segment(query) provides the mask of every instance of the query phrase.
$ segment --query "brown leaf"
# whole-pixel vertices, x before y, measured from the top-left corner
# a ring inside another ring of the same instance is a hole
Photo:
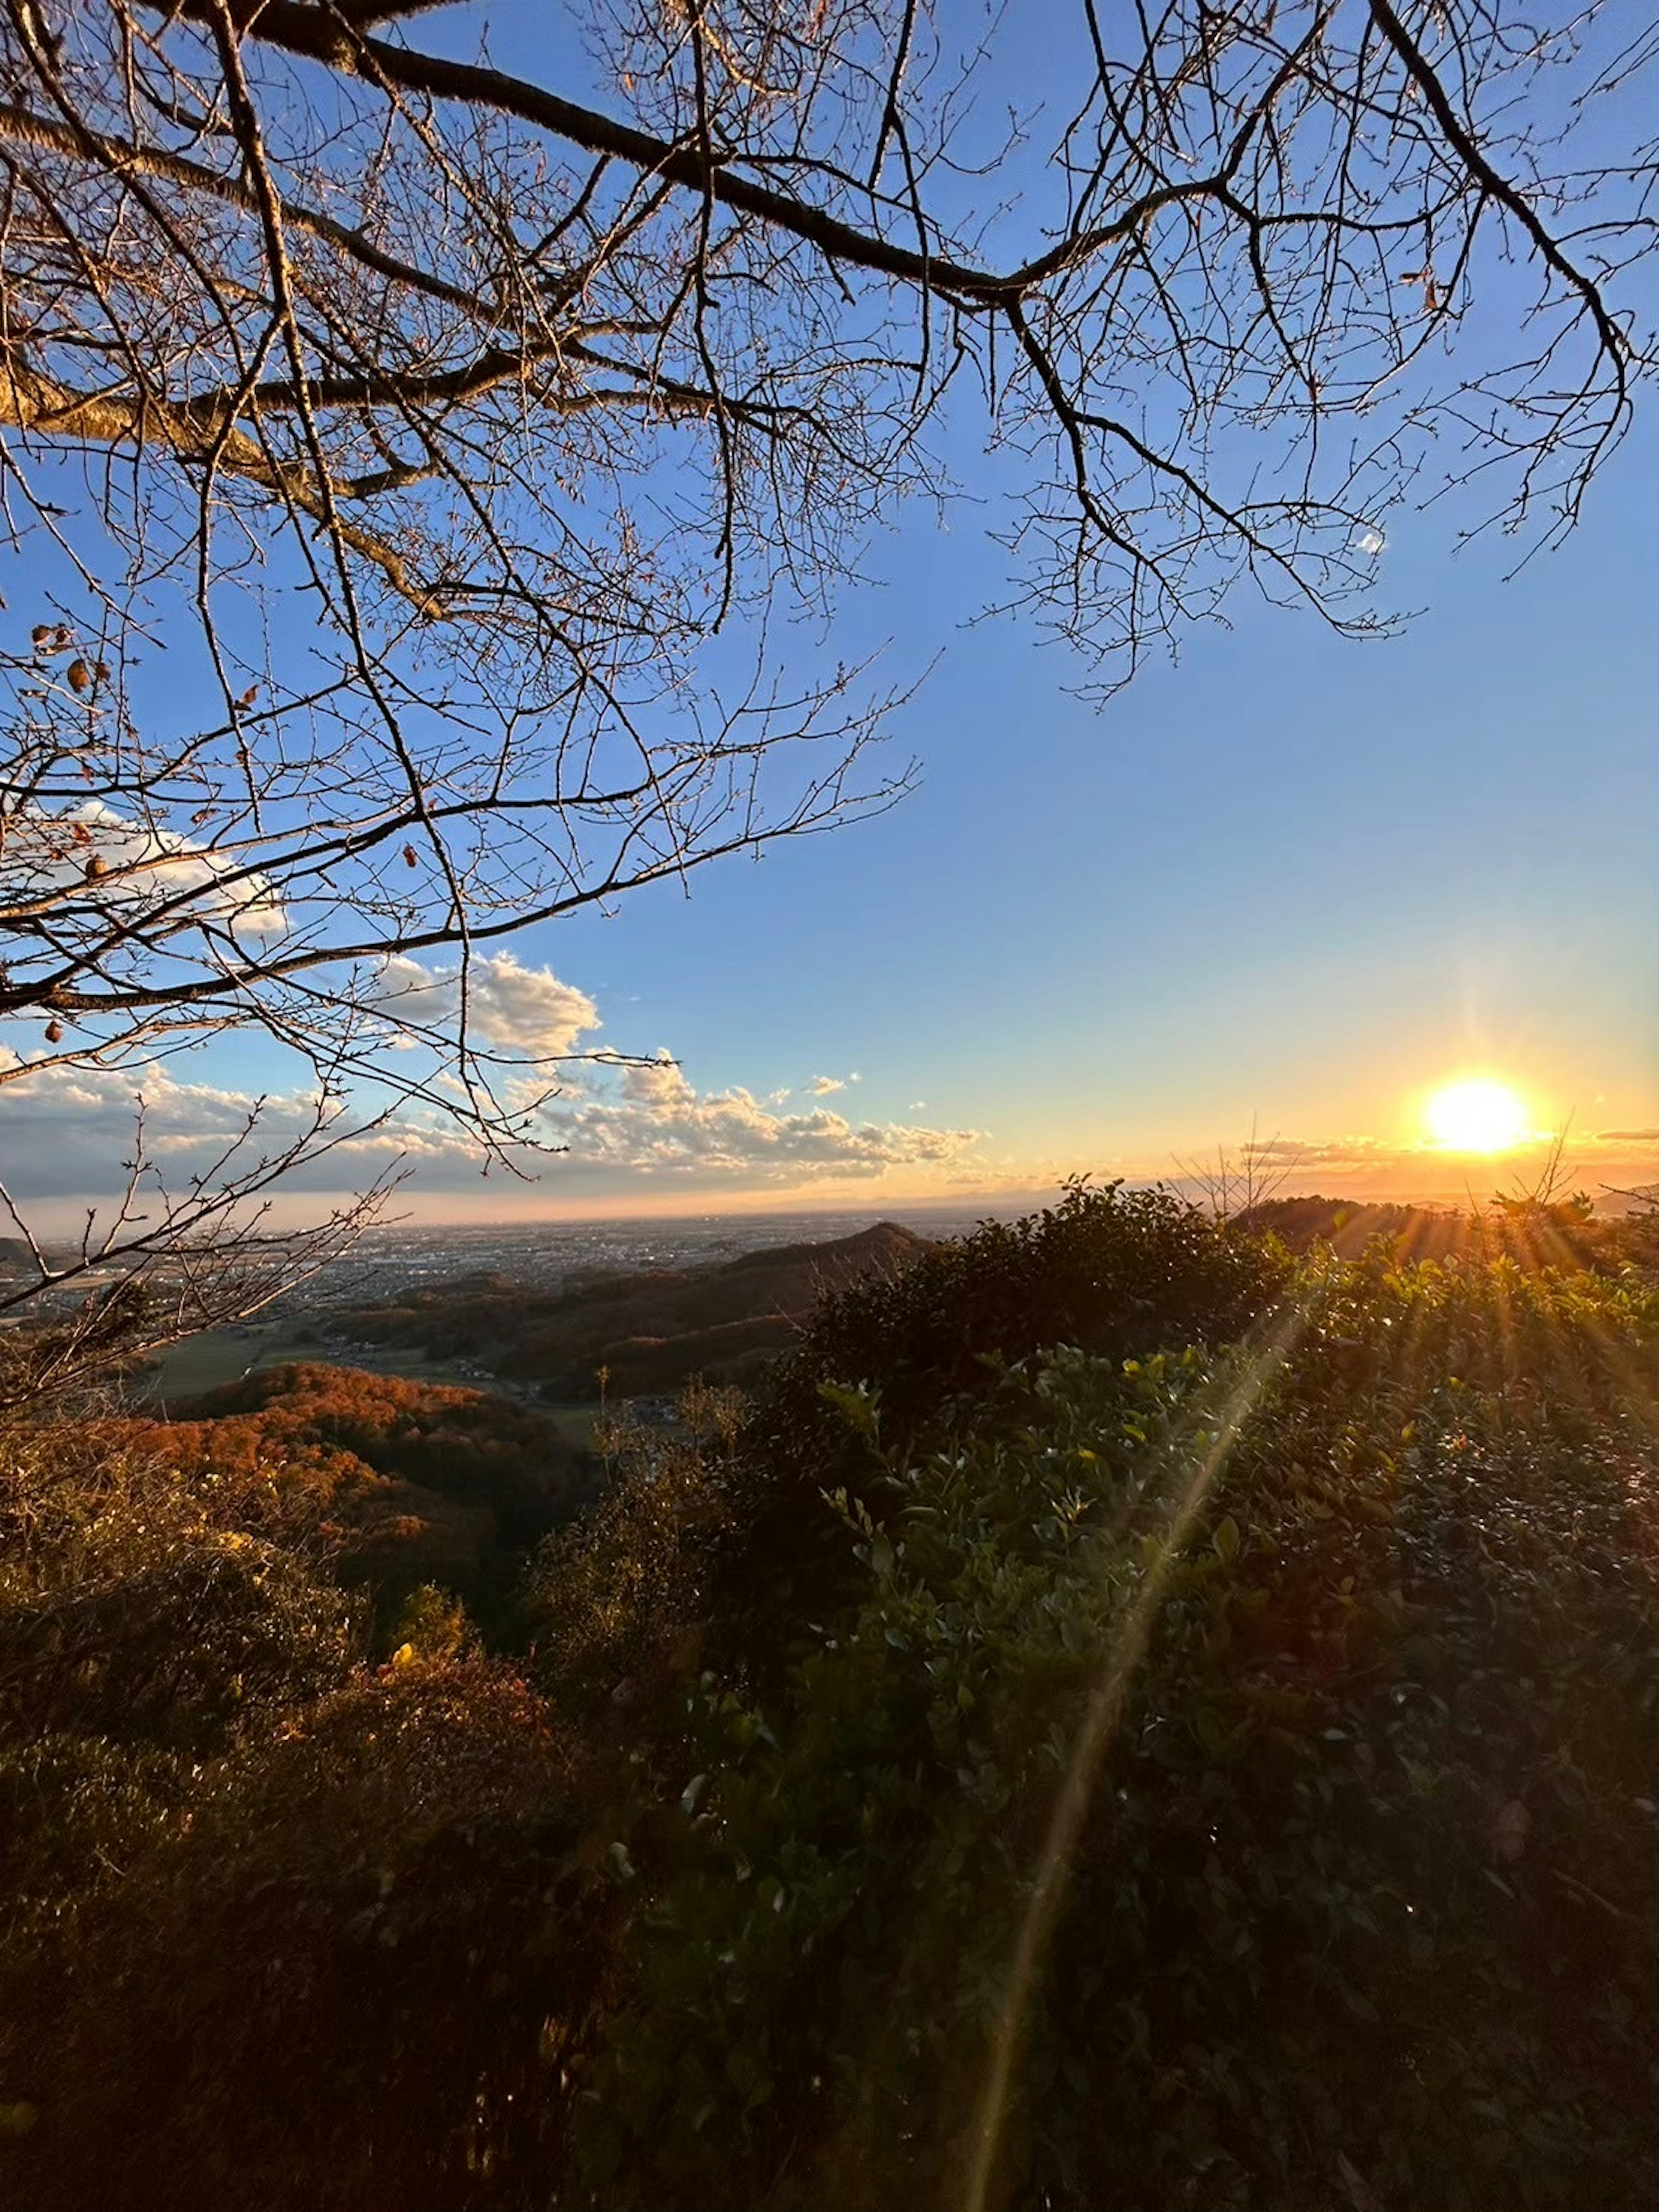
[[[414,868],[418,865],[418,855],[412,843],[406,842],[403,848],[403,857],[408,867]]]
[[[85,879],[91,881],[100,878],[106,871],[106,862],[95,853],[87,861],[84,871]]]
[[[70,664],[66,675],[71,688],[81,694],[90,689],[93,682],[92,672],[85,660],[78,657]]]
[[[1511,1800],[1502,1808],[1493,1820],[1491,1833],[1492,1847],[1495,1855],[1511,1863],[1517,1862],[1524,1854],[1532,1822],[1528,1808],[1518,1800]]]
[[[54,1045],[62,1040],[64,1034],[63,1024],[54,1018],[46,1026],[45,1037],[47,1042]]]
[[[238,702],[240,707],[245,708],[252,707],[258,700],[259,687],[257,683],[248,687],[240,696]]]

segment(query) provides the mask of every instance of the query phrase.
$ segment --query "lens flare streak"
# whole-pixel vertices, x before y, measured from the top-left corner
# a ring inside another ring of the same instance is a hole
[[[1222,1407],[1173,1514],[1160,1551],[1117,1632],[1079,1729],[1033,1878],[1029,1901],[1011,1960],[984,2088],[977,2107],[961,2212],[990,2212],[998,2158],[1029,2007],[1065,1893],[1072,1860],[1105,1753],[1117,1727],[1133,1680],[1148,1646],[1171,1565],[1180,1557],[1199,1511],[1264,1392],[1305,1334],[1310,1314],[1299,1306],[1279,1316],[1243,1369]]]

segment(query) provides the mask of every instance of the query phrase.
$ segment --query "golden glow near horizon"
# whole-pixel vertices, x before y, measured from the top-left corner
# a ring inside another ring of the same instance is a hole
[[[1425,1110],[1426,1125],[1435,1143],[1445,1150],[1486,1154],[1501,1152],[1522,1142],[1530,1133],[1528,1108],[1519,1093],[1507,1084],[1486,1077],[1458,1079],[1440,1087],[1429,1097]]]

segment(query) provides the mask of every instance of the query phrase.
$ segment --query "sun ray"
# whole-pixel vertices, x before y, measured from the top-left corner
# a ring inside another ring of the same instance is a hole
[[[1073,1856],[1103,1760],[1152,1635],[1171,1564],[1178,1558],[1205,1500],[1273,1378],[1285,1364],[1306,1333],[1310,1316],[1307,1304],[1297,1303],[1278,1314],[1244,1360],[1223,1404],[1211,1414],[1215,1425],[1199,1438],[1192,1473],[1170,1519],[1159,1557],[1116,1632],[1084,1712],[1030,1886],[1030,1896],[1008,1970],[992,2041],[988,2075],[979,2098],[968,2148],[968,2168],[960,2212],[990,2212],[998,2159],[1031,2001],[1069,1880]]]

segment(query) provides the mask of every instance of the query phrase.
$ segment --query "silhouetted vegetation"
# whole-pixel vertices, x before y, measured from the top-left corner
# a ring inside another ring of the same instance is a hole
[[[817,2147],[805,2201],[910,2204],[960,2191],[1030,1885],[1068,1769],[1105,1697],[1109,1709],[1020,2033],[1001,2172],[1017,2203],[1320,2203],[1368,2190],[1382,2203],[1619,2203],[1654,2141],[1644,2037],[1651,2029],[1650,1765],[1655,1700],[1652,1296],[1561,1285],[1504,1268],[1395,1271],[1382,1264],[1305,1281],[1291,1317],[1256,1350],[1131,1362],[1060,1352],[1014,1376],[1011,1425],[951,1417],[902,1448],[850,1404],[883,1520],[837,1497],[825,1510],[849,1523],[861,1583],[765,1699],[711,1695],[696,1757],[719,1818],[686,1842],[647,1950],[642,1997],[611,2030],[612,2069],[580,2122],[647,2202],[693,2204],[723,2170],[735,2201],[799,2202],[781,2177]],[[702,2128],[688,2081],[715,2103]]]
[[[1641,1212],[1611,1218],[1599,1216],[1588,1193],[1553,1198],[1522,1194],[1496,1196],[1486,1206],[1437,1207],[1401,1203],[1336,1200],[1313,1194],[1269,1198],[1241,1212],[1235,1225],[1246,1231],[1275,1237],[1298,1253],[1322,1244],[1345,1256],[1358,1256],[1381,1239],[1401,1261],[1507,1258],[1528,1269],[1591,1267],[1607,1271],[1659,1255]]]
[[[1289,1261],[1258,1240],[1237,1236],[1168,1193],[1078,1184],[1054,1207],[1013,1223],[987,1222],[970,1237],[938,1246],[898,1275],[854,1284],[818,1309],[811,1331],[769,1376],[757,1399],[747,1467],[753,1469],[713,1609],[717,1635],[730,1625],[750,1663],[769,1668],[787,1649],[794,1622],[817,1619],[842,1596],[850,1531],[817,1510],[823,1488],[839,1485],[880,1518],[884,1492],[866,1493],[870,1463],[845,1408],[848,1388],[867,1394],[869,1413],[895,1443],[917,1437],[929,1422],[1009,1425],[1028,1416],[1020,1381],[998,1388],[1007,1370],[1042,1347],[1068,1343],[1118,1360],[1170,1345],[1223,1344],[1241,1334],[1287,1279]]]
[[[41,2212],[548,2207],[571,2212],[1124,2205],[1620,2212],[1655,2155],[1652,1760],[1659,1694],[1659,1293],[1650,1273],[1524,1266],[1514,1256],[1303,1258],[1164,1199],[1079,1188],[1046,1216],[978,1236],[830,1300],[756,1404],[699,1389],[672,1432],[606,1424],[603,1496],[539,1547],[526,1592],[534,1647],[521,1665],[487,1657],[453,1596],[417,1590],[383,1638],[333,1571],[339,1492],[309,1474],[307,1450],[376,1454],[404,1480],[440,1433],[477,1445],[466,1407],[364,1402],[315,1369],[221,1395],[188,1461],[143,1429],[6,1430],[0,1613],[0,1771],[9,1918],[0,1963],[0,2187]]]

